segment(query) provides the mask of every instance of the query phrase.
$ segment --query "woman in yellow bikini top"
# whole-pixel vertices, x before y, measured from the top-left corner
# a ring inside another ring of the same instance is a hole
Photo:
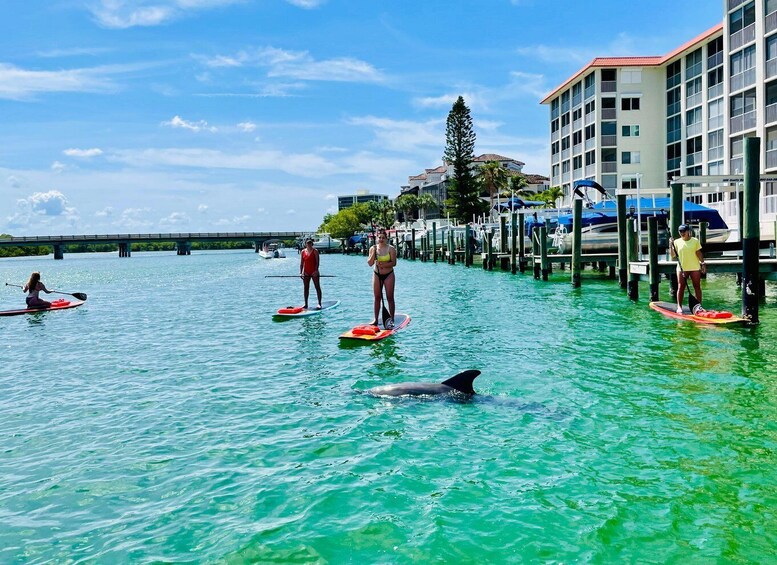
[[[386,325],[392,327],[395,312],[394,291],[395,281],[394,270],[397,260],[396,249],[388,243],[388,237],[385,228],[377,231],[377,243],[370,250],[368,258],[368,266],[373,267],[374,315],[372,324],[376,326],[381,305],[382,289],[385,285],[390,319]]]

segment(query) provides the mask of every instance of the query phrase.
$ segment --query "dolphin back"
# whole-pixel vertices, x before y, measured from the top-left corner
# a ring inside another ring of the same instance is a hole
[[[476,394],[473,388],[473,382],[482,372],[478,370],[466,370],[458,374],[443,382],[442,384],[452,388],[464,394]]]

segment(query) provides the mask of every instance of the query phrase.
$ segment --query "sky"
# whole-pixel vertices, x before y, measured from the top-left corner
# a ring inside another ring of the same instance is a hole
[[[314,231],[327,213],[337,212],[337,196],[365,190],[395,198],[411,176],[442,164],[446,118],[456,97],[463,96],[472,116],[477,138],[475,154],[496,153],[525,162],[524,172],[549,175],[549,110],[539,100],[597,56],[663,55],[722,21],[722,0],[657,0],[630,2],[607,0],[31,0],[0,2],[0,222],[0,232],[20,236],[39,235],[240,231]]]

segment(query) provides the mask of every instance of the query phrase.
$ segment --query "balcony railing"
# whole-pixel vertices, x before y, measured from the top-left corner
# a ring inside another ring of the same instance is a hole
[[[617,162],[607,161],[609,162],[603,162],[601,163],[602,173],[613,173],[617,172]]]
[[[702,102],[702,93],[700,92],[689,96],[686,99],[686,108],[691,108],[701,104]]]
[[[573,178],[578,178],[582,177],[583,173],[583,172],[582,168],[578,168],[573,170]]]
[[[743,157],[739,156],[731,159],[730,164],[729,170],[731,174],[735,174],[742,173],[744,169],[743,168]]]
[[[766,150],[766,169],[777,168],[777,149]]]
[[[561,135],[563,136],[567,136],[570,132],[570,127],[567,123],[567,125],[562,126],[561,131]]]
[[[731,35],[730,40],[729,51],[733,51],[755,40],[755,24],[753,23],[749,25]]]
[[[777,57],[775,57],[766,61],[766,78],[768,79],[777,76]]]
[[[560,154],[559,153],[556,153],[552,154],[552,163],[556,163],[559,162],[560,158]]]
[[[596,145],[596,140],[595,138],[592,138],[585,140],[584,144],[585,148],[585,150],[588,150],[593,149]]]
[[[720,51],[708,57],[707,62],[707,69],[710,70],[717,66],[722,65],[723,61],[723,53],[724,52]]]
[[[561,152],[561,158],[562,160],[566,160],[569,159],[570,155],[570,151],[568,147],[567,149],[563,149]]]
[[[719,97],[723,95],[723,83],[721,82],[708,88],[708,100],[711,100],[715,98]]]
[[[607,120],[616,119],[617,115],[617,113],[616,109],[612,108],[605,108],[601,109],[601,117],[602,119]]]
[[[730,11],[743,3],[744,3],[745,0],[728,0],[728,11]]]
[[[740,90],[754,84],[756,79],[755,68],[751,68],[731,76],[730,81],[730,89],[732,92]]]
[[[595,84],[584,89],[584,99],[588,99],[595,96],[596,92]]]
[[[558,130],[555,130],[557,131],[551,133],[551,141],[558,141],[560,135]]]
[[[699,151],[699,152],[688,154],[686,158],[686,164],[688,167],[700,164],[703,162],[703,152]]]
[[[610,147],[618,145],[617,144],[617,136],[615,135],[602,135],[601,138],[601,142],[602,146],[606,147]]]
[[[686,136],[689,137],[701,134],[703,130],[703,122],[698,122],[693,124],[689,124],[686,128]]]
[[[679,158],[668,159],[667,162],[667,170],[672,170],[679,169],[680,167],[681,158],[677,157]]]
[[[586,165],[585,168],[585,176],[588,176],[595,175],[596,171],[596,167],[595,163],[590,165]]]
[[[562,173],[562,182],[568,182],[571,180],[570,173],[571,172],[564,172],[566,173]]]
[[[582,119],[578,118],[579,119],[574,120],[572,126],[573,132],[582,128]]]
[[[773,103],[775,104],[770,104],[766,106],[766,125],[777,121],[777,103]]]
[[[724,123],[724,116],[720,115],[710,116],[708,120],[708,130],[714,130],[723,127]]]
[[[601,92],[616,92],[617,90],[617,86],[616,81],[601,81]]]
[[[715,147],[708,149],[708,161],[713,161],[718,159],[722,159],[724,155],[724,148],[721,146]]]
[[[777,29],[777,11],[773,11],[765,16],[765,29],[764,33],[767,34],[773,30]]]
[[[596,113],[594,112],[590,112],[584,116],[584,125],[589,125],[595,122],[596,120]]]
[[[582,102],[582,98],[581,94],[578,94],[573,96],[572,101],[572,106],[573,108],[579,106]]]
[[[573,155],[578,155],[582,153],[582,143],[578,143],[573,146]]]

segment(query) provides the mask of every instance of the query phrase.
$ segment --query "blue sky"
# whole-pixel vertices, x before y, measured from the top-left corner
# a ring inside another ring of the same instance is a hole
[[[363,189],[395,197],[409,176],[442,164],[446,115],[459,94],[471,109],[477,135],[476,153],[498,153],[526,162],[524,172],[549,174],[548,108],[539,104],[542,97],[596,56],[662,55],[722,21],[723,2],[715,0],[655,0],[624,4],[620,1],[540,0],[347,0],[31,0],[0,2],[0,222],[0,232],[22,235],[147,232],[315,230],[326,212],[336,211],[336,195]]]

